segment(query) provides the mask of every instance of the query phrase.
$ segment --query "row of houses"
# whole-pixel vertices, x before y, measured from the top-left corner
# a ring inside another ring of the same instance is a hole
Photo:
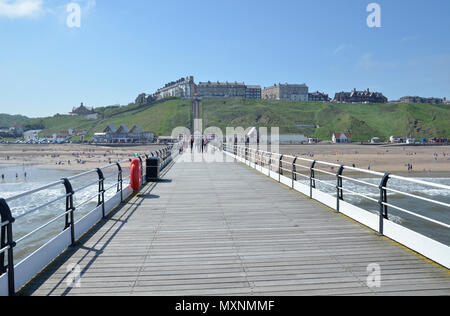
[[[352,92],[342,92],[336,93],[333,101],[341,103],[387,103],[388,99],[380,92],[371,92],[369,88],[363,91],[357,91],[355,87]]]
[[[438,104],[436,105],[445,104],[449,104],[444,96],[444,98],[433,98],[435,97],[428,98],[416,96],[406,96],[401,98],[397,101],[393,101],[393,102],[404,103],[412,103],[431,104]]]
[[[261,88],[261,85],[248,85],[243,82],[227,82],[211,81],[195,83],[193,75],[166,84],[163,88],[158,89],[156,93],[150,95],[144,93],[139,95],[136,99],[136,104],[148,104],[156,100],[163,99],[169,97],[192,98],[196,97],[221,98],[265,99],[269,100],[330,102],[343,103],[387,103],[390,101],[380,92],[374,92],[369,89],[363,90],[354,89],[350,91],[343,91],[335,93],[334,98],[330,98],[327,94],[319,91],[313,92],[309,92],[309,88],[305,83],[301,84],[278,83],[268,87]],[[445,98],[429,98],[405,96],[395,102],[420,103],[443,104],[450,104]]]
[[[136,104],[143,105],[149,104],[153,101],[171,97],[188,98],[231,98],[254,99],[284,100],[303,101],[320,101],[327,102],[331,101],[327,94],[317,91],[313,93],[309,93],[309,87],[305,84],[281,84],[281,83],[262,89],[261,85],[249,85],[244,82],[229,82],[211,81],[195,83],[193,75],[166,84],[163,88],[158,89],[155,94],[147,94],[143,93],[139,94],[135,101]]]
[[[155,139],[155,136],[153,132],[147,132],[137,125],[135,125],[130,129],[125,125],[120,125],[120,127],[116,129],[113,125],[108,125],[103,131],[102,133],[95,133],[93,142],[98,143],[153,143]]]

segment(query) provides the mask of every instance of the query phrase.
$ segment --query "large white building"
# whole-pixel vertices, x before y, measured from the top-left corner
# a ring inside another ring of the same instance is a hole
[[[276,84],[273,86],[264,88],[262,92],[262,98],[265,99],[272,100],[295,101],[308,101],[309,95],[309,87],[305,84],[289,84]]]
[[[182,78],[174,82],[167,83],[163,88],[157,90],[156,96],[160,99],[171,97],[189,98],[193,97],[196,92],[196,86],[194,82],[194,76],[189,76],[191,77]]]

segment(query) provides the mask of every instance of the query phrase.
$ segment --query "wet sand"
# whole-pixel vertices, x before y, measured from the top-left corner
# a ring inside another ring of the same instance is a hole
[[[323,161],[350,166],[354,165],[358,168],[371,170],[381,172],[387,172],[399,174],[410,174],[416,176],[450,176],[450,146],[381,146],[358,145],[351,144],[349,145],[280,145],[280,152],[284,154],[295,155],[305,158]],[[408,170],[408,164],[412,165],[412,170]]]
[[[0,165],[28,166],[33,166],[45,168],[80,171],[85,171],[100,167],[116,161],[126,159],[133,156],[136,153],[142,154],[151,152],[164,147],[160,145],[148,145],[128,147],[120,147],[94,146],[77,144],[45,145],[22,145],[0,144]]]

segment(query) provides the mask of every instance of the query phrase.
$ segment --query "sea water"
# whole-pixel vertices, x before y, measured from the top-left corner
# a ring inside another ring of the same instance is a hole
[[[343,186],[347,191],[343,192],[345,201],[366,210],[378,215],[380,211],[378,203],[359,195],[363,195],[378,201],[380,198],[380,191],[378,187],[380,183],[380,178],[370,178],[358,177],[357,180],[373,184],[377,187],[362,184],[349,180],[343,180]],[[449,225],[450,223],[450,208],[398,193],[388,191],[388,204],[398,207],[403,209]],[[388,207],[388,219],[410,229],[450,246],[450,232],[448,228],[407,213],[392,207]],[[432,187],[427,185],[419,184],[407,181],[394,179],[389,179],[387,187],[392,189],[428,199],[445,203],[450,204],[450,190]],[[336,179],[325,178],[321,179],[325,184],[316,181],[316,188],[322,191],[330,194],[336,197],[336,189],[331,186],[336,186]],[[413,179],[440,184],[450,185],[450,177],[434,178],[436,177],[422,177]],[[304,184],[309,186],[309,181],[299,181]]]
[[[21,261],[65,229],[65,216],[61,217],[54,222],[41,229],[41,227],[65,212],[66,208],[66,200],[63,198],[54,203],[27,214],[32,209],[64,196],[66,193],[64,185],[60,184],[39,192],[8,202],[13,216],[17,219],[13,226],[13,234],[16,241],[34,231],[39,230],[18,243],[14,251],[14,258],[16,263]],[[0,196],[5,199],[43,186],[61,179],[73,176],[82,172],[60,169],[47,169],[36,167],[12,166],[0,165]],[[74,205],[77,209],[74,213],[75,221],[77,221],[94,209],[98,203],[98,184],[95,183],[77,193],[77,189],[94,182],[98,179],[98,173],[94,172],[70,182],[76,192],[74,196]],[[103,171],[105,179],[104,188],[113,187],[105,193],[105,201],[110,198],[118,191],[114,185],[117,181],[118,168],[114,166]],[[125,167],[123,171],[124,187],[126,186],[129,170]],[[88,200],[90,201],[80,207],[76,207]],[[1,178],[2,173],[5,179]]]

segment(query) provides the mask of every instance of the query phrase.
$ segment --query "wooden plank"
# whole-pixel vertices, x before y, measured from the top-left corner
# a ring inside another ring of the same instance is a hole
[[[79,246],[67,251],[21,291],[25,295],[274,295],[391,295],[398,293],[405,295],[450,295],[450,279],[448,270],[432,264],[340,215],[336,214],[238,163],[176,163],[164,177],[171,180],[149,186],[83,237]],[[375,262],[381,267],[381,288],[373,289],[366,286],[367,266]],[[81,271],[81,287],[69,288],[66,283],[70,278],[66,267],[72,263],[78,264]]]

